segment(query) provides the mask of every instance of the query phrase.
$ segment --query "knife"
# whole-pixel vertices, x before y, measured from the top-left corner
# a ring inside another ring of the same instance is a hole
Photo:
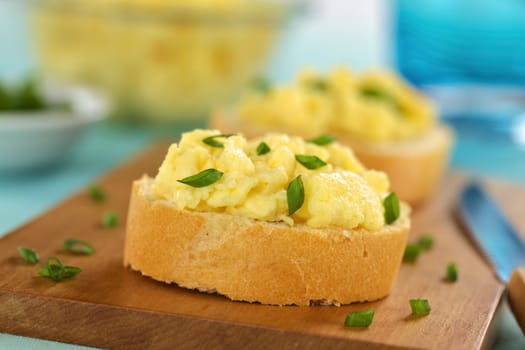
[[[462,192],[460,198],[459,213],[474,241],[490,260],[499,279],[507,285],[509,304],[524,334],[525,334],[525,243],[521,240],[519,235],[511,225],[492,200],[477,183],[469,183]]]

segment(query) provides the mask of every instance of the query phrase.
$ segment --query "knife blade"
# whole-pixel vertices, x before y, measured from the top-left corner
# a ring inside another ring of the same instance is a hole
[[[509,304],[524,334],[525,334],[525,244],[495,203],[478,183],[470,183],[465,187],[460,196],[459,214],[474,241],[490,260],[499,279],[507,284]]]

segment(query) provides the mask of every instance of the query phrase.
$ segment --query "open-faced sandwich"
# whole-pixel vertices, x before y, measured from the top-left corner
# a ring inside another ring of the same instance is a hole
[[[156,280],[176,284],[182,287],[221,294],[232,299],[278,305],[344,304],[378,299],[387,295],[392,287],[402,259],[410,224],[410,208],[389,191],[388,177],[382,172],[367,169],[357,160],[351,149],[327,138],[320,138],[313,142],[281,134],[272,134],[249,140],[239,134],[226,136],[214,130],[197,130],[183,134],[179,144],[172,144],[155,178],[145,176],[133,183],[125,240],[124,264]]]
[[[369,168],[381,170],[388,174],[394,191],[404,200],[412,204],[420,203],[429,197],[439,182],[446,167],[453,138],[450,129],[438,122],[434,105],[426,98],[390,71],[377,71],[356,75],[344,69],[336,69],[326,76],[320,76],[311,72],[303,72],[294,83],[281,86],[274,86],[261,81],[233,106],[215,110],[210,119],[210,127],[219,129],[225,132],[241,132],[250,137],[262,135],[269,132],[278,131],[309,138],[326,133],[333,135],[342,143],[350,146],[363,164]]]

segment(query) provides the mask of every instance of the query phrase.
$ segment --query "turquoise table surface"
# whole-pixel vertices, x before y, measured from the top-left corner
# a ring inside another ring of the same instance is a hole
[[[13,229],[48,209],[76,191],[82,190],[85,186],[110,169],[129,158],[159,137],[176,139],[184,127],[174,127],[166,129],[121,125],[110,122],[103,122],[89,129],[72,151],[68,161],[53,168],[21,176],[0,175],[0,237]],[[378,29],[369,23],[350,21],[343,17],[355,12],[357,1],[353,1],[351,11],[342,14],[330,32],[326,25],[332,23],[331,17],[323,23],[316,23],[298,33],[292,30],[286,34],[281,43],[281,48],[270,64],[269,76],[280,80],[289,78],[299,64],[309,63],[322,70],[339,62],[349,62],[358,67],[385,64],[385,60],[377,59],[384,56],[386,48],[381,49],[386,39],[372,40],[361,36],[359,28],[371,29],[374,34]],[[521,142],[512,141],[509,134],[487,134],[487,128],[480,127],[480,131],[459,128],[457,142],[451,162],[452,169],[468,172],[474,176],[485,176],[508,180],[525,185],[525,131],[515,138]],[[30,52],[20,39],[26,34],[20,24],[23,20],[21,12],[9,6],[17,1],[0,1],[0,78],[13,79],[25,73],[31,64]],[[525,340],[513,317],[504,304],[503,309],[503,321],[498,331],[494,348],[500,350],[512,350],[525,349]],[[87,349],[91,348],[0,333],[0,350],[21,349],[42,349],[46,350]],[[353,45],[336,45],[329,49],[323,37],[336,33],[342,22],[351,26],[354,34],[350,41]],[[353,17],[362,20],[369,15],[364,9]],[[378,4],[376,0],[369,4]]]

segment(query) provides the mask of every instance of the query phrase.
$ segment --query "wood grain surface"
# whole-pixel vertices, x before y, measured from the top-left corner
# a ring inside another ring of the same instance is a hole
[[[436,348],[475,349],[487,346],[489,331],[505,288],[495,277],[493,271],[464,235],[452,214],[464,177],[456,175],[448,176],[433,201],[415,210],[410,240],[415,241],[421,234],[430,233],[436,238],[434,248],[422,254],[415,264],[403,264],[391,295],[377,302],[344,306],[280,307],[231,301],[219,295],[201,293],[153,281],[123,267],[122,258],[126,214],[131,181],[145,173],[154,175],[166,151],[165,144],[149,150],[100,179],[100,184],[109,192],[107,201],[99,204],[91,202],[85,192],[78,193],[48,212],[0,239],[0,331],[22,335],[115,349],[237,349],[301,348],[305,349],[392,348]],[[519,207],[525,197],[525,190],[507,184],[491,183],[488,188],[520,231],[525,233],[525,220]],[[57,256],[66,264],[82,267],[83,271],[76,278],[59,283],[37,276],[37,270],[49,256]],[[373,323],[368,329],[349,329],[342,326],[348,311],[370,309],[376,310]],[[90,241],[97,251],[91,256],[73,256],[61,251],[61,242],[69,237]],[[412,317],[408,301],[412,298],[427,298],[433,310],[429,316],[417,318]],[[38,266],[26,265],[17,253],[17,246],[26,246],[37,250],[42,260]],[[109,229],[101,227],[100,218],[105,210],[115,210],[121,219],[117,228]],[[458,264],[459,280],[453,284],[444,282],[445,266],[452,261]]]

